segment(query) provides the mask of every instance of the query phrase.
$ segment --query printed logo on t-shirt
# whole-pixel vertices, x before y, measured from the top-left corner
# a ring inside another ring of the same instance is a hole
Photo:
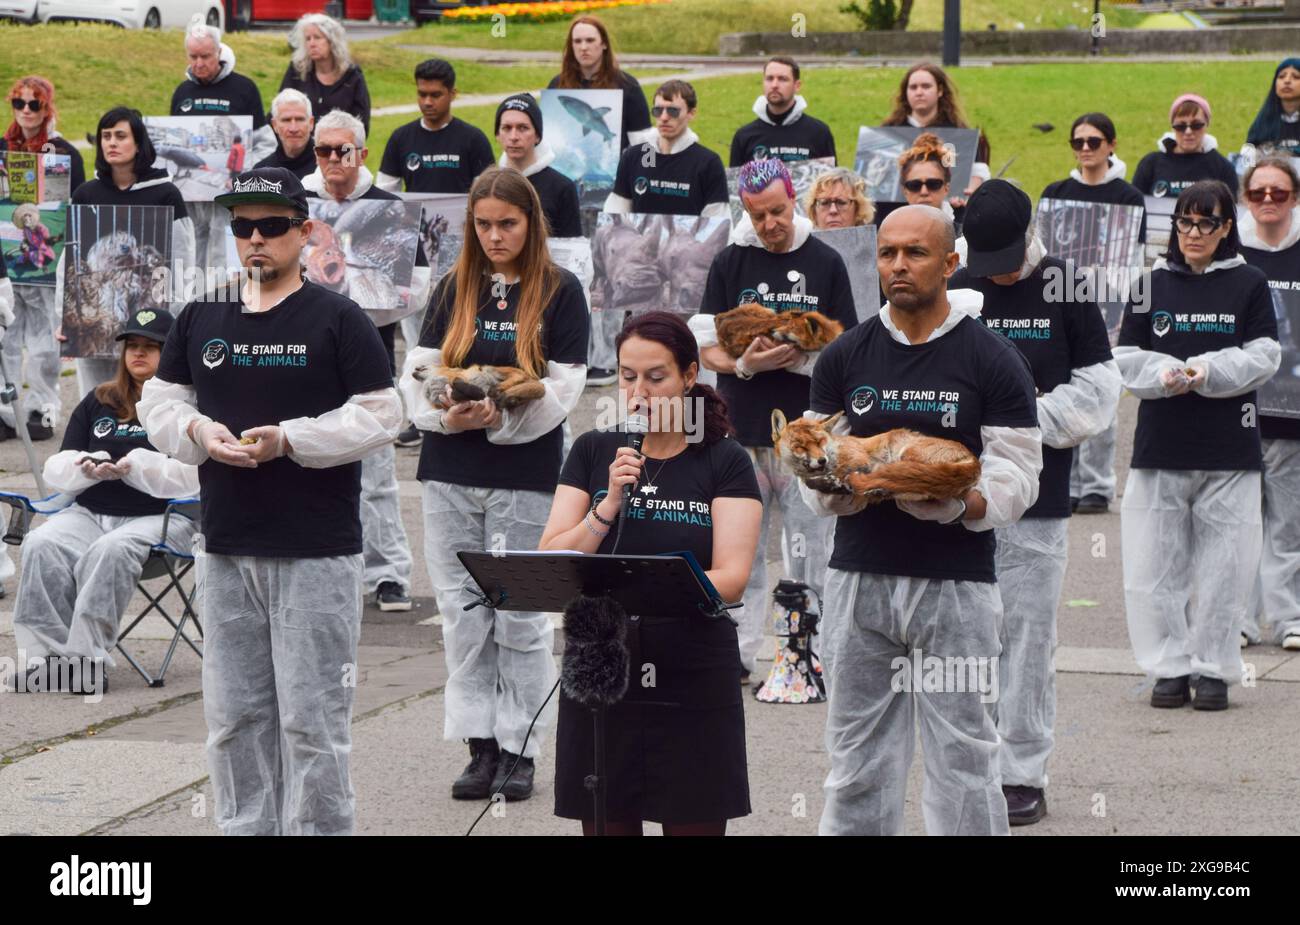
[[[850,407],[858,416],[867,413],[876,408],[883,412],[920,413],[930,413],[941,416],[956,415],[959,410],[960,392],[953,390],[881,388],[878,393],[874,387],[864,385],[856,388],[850,394]]]
[[[126,422],[121,422],[110,416],[102,416],[94,421],[91,430],[93,436],[101,440],[113,436],[119,439],[127,439],[144,440],[148,438],[145,428],[138,423]]]
[[[861,386],[854,390],[850,397],[850,406],[855,414],[860,415],[872,410],[878,400],[878,394],[872,386]]]
[[[758,283],[755,287],[741,289],[738,305],[759,304],[775,312],[792,311],[815,311],[819,303],[819,296],[807,294],[806,289],[807,281],[805,275],[791,268],[786,274],[786,280],[790,285],[787,291],[773,291],[771,285],[765,281]]]
[[[411,152],[406,158],[406,168],[410,171],[415,171],[422,168],[427,169],[441,168],[454,169],[459,169],[461,157],[456,153],[427,153]]]
[[[223,363],[229,353],[229,346],[223,339],[213,339],[204,344],[201,355],[203,364],[210,370],[215,368]]]
[[[1231,313],[1174,313],[1170,319],[1168,312],[1157,312],[1152,319],[1152,328],[1158,336],[1163,336],[1171,329],[1176,333],[1235,334],[1236,316]],[[1157,323],[1160,315],[1165,315],[1167,320],[1160,319],[1165,330],[1157,330]]]
[[[712,528],[710,503],[704,501],[677,499],[657,496],[660,486],[652,484],[641,484],[631,496],[629,506],[623,513],[630,519],[644,520],[706,528]],[[607,492],[599,490],[594,497],[597,505]]]
[[[92,433],[96,438],[103,439],[107,437],[115,431],[117,422],[111,417],[104,416],[96,419],[92,426]]]
[[[1051,318],[984,318],[984,322],[988,328],[1002,334],[1009,339],[1013,340],[1026,339],[1038,339],[1047,340],[1051,339]]]
[[[306,367],[308,363],[307,344],[252,344],[240,343],[230,344],[220,339],[212,339],[203,346],[202,361],[209,370],[221,365],[229,358],[232,367]]]
[[[1160,311],[1153,314],[1151,324],[1153,333],[1159,337],[1163,337],[1171,330],[1173,319],[1169,312]]]
[[[690,197],[691,183],[684,181],[670,181],[638,176],[633,183],[634,192],[637,196],[650,194],[677,197]]]
[[[766,159],[768,156],[768,150],[765,145],[759,144],[754,147],[753,152],[753,160],[759,160]]]
[[[230,100],[217,98],[197,98],[183,100],[179,108],[183,112],[197,111],[204,112],[228,112],[232,109]]]
[[[178,108],[183,113],[187,113],[193,110],[193,99],[187,98],[182,100]]]
[[[1188,180],[1173,180],[1171,181],[1159,180],[1153,184],[1152,195],[1156,197],[1178,196],[1183,191],[1193,185],[1194,181]]]

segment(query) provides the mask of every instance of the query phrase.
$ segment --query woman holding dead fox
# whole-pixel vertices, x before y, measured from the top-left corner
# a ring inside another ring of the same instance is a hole
[[[400,384],[416,427],[425,432],[417,476],[423,487],[427,563],[442,619],[449,675],[446,687],[444,738],[468,740],[472,760],[451,788],[454,799],[484,799],[500,787],[507,800],[527,799],[532,793],[533,763],[549,718],[540,717],[525,750],[525,734],[554,681],[553,624],[546,613],[498,612],[482,605],[465,611],[472,582],[456,556],[457,552],[537,548],[561,468],[564,420],[576,405],[585,385],[589,322],[586,302],[578,279],[550,261],[541,204],[531,184],[516,170],[493,166],[478,176],[469,193],[466,225],[471,227],[455,269],[438,282],[424,318],[419,345],[407,355]],[[536,396],[516,403],[475,384],[495,366],[515,393]]]

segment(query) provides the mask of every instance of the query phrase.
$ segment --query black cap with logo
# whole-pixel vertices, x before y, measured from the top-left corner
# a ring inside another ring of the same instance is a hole
[[[1032,212],[1031,202],[1027,194],[1005,180],[994,179],[982,183],[969,198],[962,223],[962,233],[967,246],[967,270],[972,276],[986,277],[1018,272],[1022,267],[1026,253],[1026,233],[1030,224]]]
[[[130,336],[139,336],[161,343],[165,342],[174,320],[170,312],[162,308],[157,309],[141,309],[129,318],[122,332],[114,339],[120,342]]]
[[[286,168],[278,167],[264,167],[246,171],[234,176],[230,192],[214,197],[214,202],[229,209],[240,204],[265,203],[289,206],[305,216],[309,213],[306,193],[298,177]]]

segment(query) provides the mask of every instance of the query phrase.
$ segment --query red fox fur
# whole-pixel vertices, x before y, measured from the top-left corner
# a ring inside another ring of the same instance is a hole
[[[978,458],[960,442],[927,436],[911,430],[898,428],[867,438],[830,433],[842,411],[820,422],[803,417],[789,423],[779,408],[772,413],[773,442],[779,459],[811,488],[830,493],[851,494],[878,501],[888,498],[911,501],[962,498],[978,481],[981,469]]]
[[[789,311],[777,313],[756,304],[747,304],[717,315],[715,323],[719,344],[732,357],[740,357],[756,337],[766,336],[780,344],[791,344],[809,352],[822,349],[842,333],[844,326],[818,312],[801,312]]]
[[[446,387],[450,384],[453,402],[477,401],[489,396],[499,409],[509,410],[545,395],[545,386],[536,378],[516,367],[504,366],[474,365],[466,368],[424,366],[411,373],[415,379],[425,382],[425,394],[436,408],[447,408]]]

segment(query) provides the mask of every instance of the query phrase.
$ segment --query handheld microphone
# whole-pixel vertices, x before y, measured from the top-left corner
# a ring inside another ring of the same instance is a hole
[[[627,434],[627,446],[640,453],[645,437],[650,428],[649,419],[643,414],[639,412],[628,417],[625,427]],[[625,505],[630,501],[633,487],[633,483],[629,483],[623,486],[623,501]]]

